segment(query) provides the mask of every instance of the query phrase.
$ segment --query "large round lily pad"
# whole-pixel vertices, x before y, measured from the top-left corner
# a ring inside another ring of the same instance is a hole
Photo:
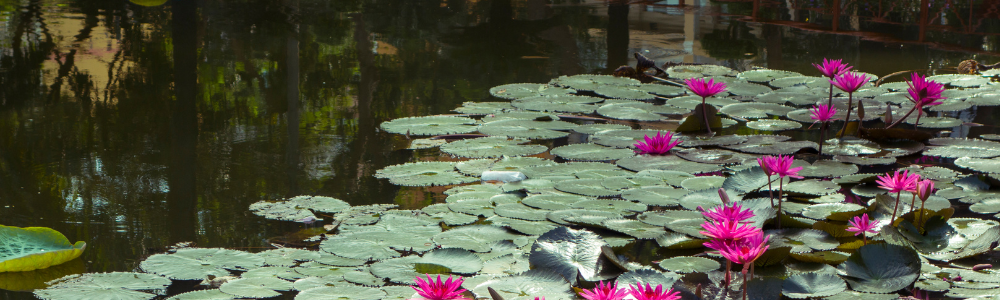
[[[913,283],[919,277],[921,263],[918,255],[913,249],[903,246],[888,244],[871,244],[861,247],[844,262],[838,266],[838,272],[848,283],[853,290],[862,292],[877,293],[890,293],[906,287]]]
[[[592,103],[603,101],[603,98],[585,96],[563,95],[558,96],[544,96],[524,98],[513,101],[511,105],[517,108],[534,111],[573,113],[592,113],[598,107]]]
[[[384,122],[379,126],[385,131],[398,134],[419,135],[440,135],[449,134],[468,133],[476,131],[476,126],[472,126],[476,121],[470,118],[450,116],[429,116],[425,117],[410,117],[397,119],[390,121]]]
[[[518,156],[524,156],[538,154],[549,149],[543,145],[519,145],[529,141],[518,139],[511,140],[504,137],[485,137],[480,138],[461,140],[448,143],[440,147],[441,151],[446,153],[463,157],[476,158],[498,157],[507,156],[513,157]]]
[[[610,161],[635,156],[634,150],[626,149],[621,149],[592,144],[572,144],[553,148],[550,153],[568,160],[583,161]]]
[[[526,83],[517,83],[513,84],[507,84],[494,87],[489,90],[490,94],[496,97],[511,100],[538,96],[559,95],[574,93],[575,90],[557,87],[546,84]]]

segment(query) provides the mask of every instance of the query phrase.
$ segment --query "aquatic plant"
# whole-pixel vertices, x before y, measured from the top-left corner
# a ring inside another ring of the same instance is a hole
[[[770,236],[766,236],[761,232],[758,231],[755,235],[721,244],[723,249],[719,250],[721,255],[733,263],[742,264],[743,286],[742,292],[743,294],[743,299],[747,299],[747,282],[751,279],[747,277],[747,272],[752,268],[753,264],[769,247],[767,244]]]
[[[923,214],[925,205],[931,194],[933,194],[935,187],[934,181],[927,179],[922,179],[917,184],[916,190],[914,194],[920,198],[921,202],[921,207],[917,215],[917,219],[915,220],[919,225],[920,218]],[[915,203],[911,203],[911,207],[915,207]]]
[[[782,202],[782,195],[784,191],[784,177],[798,178],[800,179],[804,177],[798,175],[798,172],[804,168],[802,167],[798,167],[792,168],[791,166],[794,160],[792,156],[777,155],[779,156],[765,156],[758,162],[764,164],[768,170],[774,174],[778,175],[779,186],[777,214],[778,213],[777,225],[779,229],[781,226]]]
[[[894,222],[898,210],[900,193],[905,190],[915,190],[917,182],[920,178],[918,174],[910,174],[909,170],[905,170],[901,173],[898,169],[891,175],[887,174],[878,176],[877,182],[880,188],[887,190],[891,193],[896,193],[895,205],[893,207],[893,213],[890,219],[890,225]]]
[[[833,60],[826,58],[824,58],[821,65],[813,64],[813,66],[819,70],[824,76],[832,80],[843,73],[848,72],[853,68],[847,64],[842,62],[842,59],[837,59]],[[830,81],[829,94],[827,106],[832,106],[833,89],[834,85]]]
[[[688,88],[694,93],[702,98],[702,116],[708,133],[711,134],[711,125],[708,118],[706,105],[705,103],[707,98],[714,96],[726,90],[726,84],[722,82],[716,82],[712,79],[705,80],[704,78],[689,78],[684,81]]]
[[[948,99],[942,95],[945,89],[944,85],[933,80],[927,80],[927,78],[916,73],[911,73],[911,80],[907,82],[908,87],[907,91],[909,100],[914,103],[914,107],[896,122],[885,127],[890,128],[906,119],[913,111],[917,111],[918,115],[914,124],[915,128],[920,124],[919,121],[922,115],[924,106],[936,106],[944,103],[938,100]]]
[[[847,128],[846,124],[850,122],[850,117],[852,109],[853,99],[853,93],[857,91],[862,86],[867,83],[870,79],[867,74],[852,72],[845,72],[837,76],[829,82],[849,95],[847,113],[845,119],[845,130],[842,130],[839,136],[842,138]],[[859,123],[862,119],[859,115]]]
[[[28,271],[47,268],[54,265],[58,265],[74,259],[80,256],[86,248],[86,243],[82,241],[73,244],[61,233],[53,229],[45,227],[30,227],[24,228],[0,225],[0,272],[11,272]]]
[[[588,300],[621,300],[628,296],[628,290],[619,288],[617,283],[611,284],[613,283],[600,281],[597,286],[589,290],[585,289],[579,295]]]
[[[878,222],[871,222],[867,213],[860,216],[856,216],[848,222],[849,227],[845,230],[855,233],[855,236],[861,235],[863,238],[863,244],[867,244],[867,238],[866,233],[877,233],[876,228],[878,228]]]
[[[668,131],[661,136],[661,132],[657,132],[655,136],[651,137],[648,135],[644,135],[644,141],[638,141],[633,145],[638,149],[634,152],[640,154],[661,155],[668,154],[670,150],[682,142],[678,137],[677,139],[672,132]]]
[[[429,274],[425,274],[427,278],[426,281],[419,276],[415,278],[415,282],[416,286],[412,287],[422,298],[418,298],[413,300],[472,300],[461,295],[467,290],[461,289],[461,285],[464,280],[460,277],[454,280],[450,275],[443,283],[439,274],[435,280]]]
[[[658,284],[654,289],[649,283],[646,283],[644,288],[642,284],[631,285],[630,288],[629,294],[637,300],[679,300],[680,298],[679,291],[674,291],[670,287],[664,290],[662,285]]]
[[[810,110],[811,115],[811,119],[815,120],[821,123],[820,132],[819,148],[818,151],[821,156],[822,154],[822,148],[825,140],[825,136],[827,128],[829,123],[833,118],[837,112],[836,108],[831,105],[819,105],[817,106],[813,106]]]

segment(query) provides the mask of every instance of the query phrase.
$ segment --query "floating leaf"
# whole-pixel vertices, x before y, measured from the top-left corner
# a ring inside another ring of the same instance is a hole
[[[34,295],[39,298],[49,300],[73,299],[88,300],[100,300],[109,299],[132,300],[150,299],[155,298],[155,294],[147,293],[142,291],[150,291],[156,293],[162,293],[172,282],[168,279],[157,275],[141,273],[114,272],[112,273],[89,273],[68,276],[49,282],[50,286],[45,289],[35,290]]]
[[[643,285],[648,284],[652,286],[662,285],[665,288],[673,286],[674,283],[681,279],[681,275],[671,272],[662,272],[650,269],[639,269],[620,274],[615,283],[623,287],[634,285]]]
[[[479,130],[481,133],[493,136],[505,136],[515,138],[540,139],[553,139],[567,136],[569,134],[564,130],[570,130],[578,125],[563,121],[538,121],[516,120],[501,120],[487,123],[480,126]]]
[[[587,196],[598,197],[604,197],[617,196],[622,193],[619,191],[606,188],[601,184],[603,180],[595,179],[579,179],[577,180],[570,180],[558,182],[555,186],[556,189],[560,191]]]
[[[832,296],[843,291],[847,288],[846,283],[839,276],[832,274],[804,273],[789,277],[782,285],[782,294],[790,298],[797,299]]]
[[[529,141],[517,139],[510,140],[505,137],[485,137],[455,141],[444,145],[440,148],[442,152],[463,157],[476,158],[483,158],[507,156],[523,156],[532,155],[544,152],[549,149],[543,145],[518,145]]]
[[[489,252],[493,243],[499,241],[516,239],[522,236],[511,233],[507,229],[486,225],[471,225],[467,226],[457,227],[438,234],[433,237],[434,242],[443,247],[451,247],[464,249],[476,252]]]
[[[536,296],[551,299],[572,299],[576,296],[570,290],[570,284],[560,274],[545,270],[533,269],[517,275],[490,279],[470,287],[474,294],[481,298],[491,298],[486,287],[493,288],[504,300],[533,300]]]
[[[616,160],[624,158],[631,157],[635,155],[633,151],[629,149],[619,149],[602,146],[594,144],[573,144],[552,148],[551,154],[570,160],[585,161],[605,161]]]
[[[665,170],[684,171],[690,173],[708,173],[718,171],[723,168],[713,164],[705,164],[688,161],[672,155],[663,156],[643,155],[638,156],[621,159],[617,161],[618,166],[634,171],[655,170]]]
[[[859,215],[865,211],[865,207],[851,203],[827,203],[821,204],[811,205],[801,212],[803,216],[818,220],[829,219],[837,221],[846,221],[855,215]]]
[[[665,115],[678,115],[690,112],[690,110],[671,106],[656,105],[649,103],[639,102],[637,103],[631,103],[609,104],[602,106],[597,109],[597,113],[603,116],[614,119],[621,120],[652,121],[657,121],[666,119]]]
[[[766,118],[771,115],[783,116],[795,109],[794,108],[778,104],[768,103],[737,103],[724,106],[720,111],[722,113],[732,117],[745,118]]]
[[[429,135],[439,135],[468,133],[476,131],[476,126],[472,126],[476,121],[470,118],[449,116],[428,116],[424,117],[410,117],[397,119],[390,121],[384,122],[379,126],[387,132],[401,134],[424,136]]]
[[[340,234],[323,241],[320,246],[321,250],[346,258],[368,260],[380,260],[400,256],[398,251],[426,251],[434,247],[429,236],[417,235],[407,232],[358,232],[356,233]]]
[[[621,196],[623,199],[637,202],[651,206],[662,206],[667,207],[679,205],[679,199],[688,192],[687,190],[677,189],[671,187],[659,186],[643,186],[645,187],[628,189],[624,191]]]
[[[798,77],[803,75],[799,73],[789,71],[766,69],[758,69],[756,70],[745,71],[738,74],[737,77],[738,78],[753,82],[757,82],[766,83],[776,79],[790,77]]]
[[[459,113],[468,114],[487,114],[499,112],[506,110],[511,110],[515,108],[508,102],[464,102],[462,106],[452,110]]]
[[[241,251],[215,248],[182,248],[171,254],[155,254],[140,263],[140,267],[145,271],[162,275],[172,279],[183,280],[201,280],[210,275],[218,277],[229,276],[227,269],[243,271],[249,269],[260,267],[264,265],[264,259],[254,254]]]
[[[593,91],[602,86],[610,85],[615,86],[638,86],[642,83],[637,80],[629,78],[604,75],[582,74],[581,75],[561,76],[550,81],[550,84],[567,87],[579,90],[588,91]]]
[[[517,108],[534,111],[572,113],[582,113],[586,114],[593,113],[598,107],[592,104],[605,100],[601,98],[585,96],[565,95],[558,95],[556,96],[545,96],[524,98],[513,101],[511,105]]]
[[[217,289],[212,289],[210,290],[200,290],[189,292],[183,293],[166,299],[168,300],[230,300],[235,298],[231,295],[224,293]]]
[[[47,268],[53,265],[58,265],[74,259],[80,256],[86,247],[86,243],[82,241],[73,244],[62,234],[50,228],[44,227],[31,227],[23,228],[0,225],[0,272],[8,272],[27,271]]]
[[[799,171],[799,176],[810,177],[819,177],[823,178],[830,177],[839,177],[853,174],[858,172],[859,168],[852,164],[843,163],[830,160],[819,160],[810,164],[804,161],[799,160],[795,160],[792,167],[803,167],[803,169]]]
[[[533,235],[540,235],[553,229],[559,225],[546,220],[540,221],[531,221],[497,216],[493,216],[486,219],[489,222],[496,226],[503,226],[524,234]]]
[[[701,257],[682,256],[678,257],[674,257],[662,260],[659,264],[660,267],[672,272],[681,273],[692,273],[696,272],[701,273],[706,273],[720,268],[720,264],[716,261],[711,259]]]
[[[610,130],[631,130],[631,126],[620,124],[586,124],[573,128],[573,131],[584,134],[595,134],[601,131]]]
[[[666,97],[674,97],[686,94],[686,89],[680,87],[661,84],[642,84],[637,87],[633,86],[634,89],[644,91],[648,93],[654,94]]]
[[[916,126],[924,128],[950,128],[963,125],[963,121],[962,120],[950,117],[939,117],[925,116],[920,119],[920,123]],[[916,120],[916,118],[908,118],[903,122],[909,124],[913,124]]]
[[[654,100],[656,97],[642,90],[634,89],[630,86],[601,86],[594,90],[596,94],[610,98],[631,100],[646,101]]]
[[[787,130],[798,129],[802,127],[801,123],[791,121],[781,120],[758,120],[749,122],[746,125],[748,128],[765,131],[782,131]]]
[[[835,248],[840,244],[837,240],[827,233],[819,230],[809,229],[788,228],[786,229],[766,230],[764,234],[771,234],[771,247],[792,247],[791,252],[809,252],[813,250],[830,250]]]
[[[386,292],[378,288],[372,288],[353,285],[341,284],[343,285],[318,287],[301,291],[295,298],[297,300],[344,300],[348,299],[365,300],[379,300],[386,296]]]
[[[494,87],[489,90],[490,94],[496,97],[511,100],[538,96],[559,95],[574,93],[577,91],[571,89],[555,87],[547,84],[525,83],[516,83],[514,84],[507,84]]]
[[[292,283],[288,281],[276,278],[262,277],[257,277],[253,278],[242,278],[226,282],[219,287],[219,291],[242,298],[270,298],[282,295],[276,291],[285,291],[292,290]]]
[[[605,227],[611,230],[623,233],[639,239],[653,239],[665,233],[664,227],[650,225],[636,220],[622,219],[609,219],[602,222]]]
[[[967,157],[978,158],[987,158],[1000,156],[1000,143],[991,141],[972,139],[940,138],[935,138],[928,141],[930,144],[941,147],[934,147],[924,152],[925,155],[955,158]]]
[[[955,165],[965,168],[980,172],[989,173],[1000,173],[1000,160],[994,159],[987,159],[967,157],[961,157],[953,161]]]
[[[838,266],[838,272],[848,283],[853,290],[862,292],[877,293],[890,293],[906,287],[913,283],[919,277],[921,264],[917,253],[912,249],[902,246],[887,244],[869,244],[860,248],[848,258],[848,260]]]
[[[539,270],[548,270],[561,275],[572,285],[576,285],[578,274],[584,278],[596,278],[602,270],[602,257],[601,246],[607,244],[597,235],[587,230],[575,230],[564,227],[557,227],[538,238],[533,246],[529,259],[532,265]]]

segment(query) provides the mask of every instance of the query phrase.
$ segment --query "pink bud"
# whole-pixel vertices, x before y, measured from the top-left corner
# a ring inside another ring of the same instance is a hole
[[[926,201],[933,192],[934,188],[934,182],[928,179],[924,179],[917,183],[917,194],[921,201]]]

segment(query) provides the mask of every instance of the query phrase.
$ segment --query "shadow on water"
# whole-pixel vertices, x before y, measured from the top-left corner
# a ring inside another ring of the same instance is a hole
[[[0,163],[0,219],[4,225],[51,227],[89,245],[82,258],[64,267],[22,275],[36,279],[75,273],[137,270],[140,260],[177,242],[192,241],[202,247],[224,247],[257,251],[319,226],[267,221],[246,210],[255,201],[302,195],[329,195],[358,205],[384,203],[415,209],[440,200],[442,188],[401,188],[371,176],[381,167],[413,161],[449,159],[435,153],[404,150],[410,140],[380,131],[380,122],[402,117],[445,113],[467,101],[491,101],[488,88],[505,83],[545,82],[557,76],[610,71],[621,65],[635,63],[632,53],[640,52],[658,62],[719,64],[741,70],[756,66],[778,68],[815,75],[811,65],[825,57],[842,58],[861,69],[879,75],[918,69],[947,74],[962,59],[998,62],[1000,22],[994,13],[998,1],[839,1],[821,1],[709,0],[611,2],[597,1],[496,0],[174,1],[152,7],[124,1],[34,0],[0,4]],[[958,138],[998,132],[995,121],[1000,114],[990,106],[957,113],[963,121],[985,126],[960,126],[947,133]],[[0,286],[0,299],[32,299],[31,294]],[[782,133],[810,140],[809,131]]]

